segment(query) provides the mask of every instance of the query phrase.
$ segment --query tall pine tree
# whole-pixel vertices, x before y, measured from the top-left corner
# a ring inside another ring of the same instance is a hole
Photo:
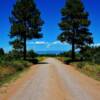
[[[27,40],[30,40],[36,38],[41,38],[42,36],[41,32],[40,34],[41,28],[41,27],[43,24],[43,22],[40,17],[40,13],[36,6],[34,2],[34,0],[16,0],[16,2],[14,6],[13,5],[12,15],[10,17],[11,27],[10,38],[12,38],[12,43],[11,43],[16,49],[16,45],[18,47],[18,46],[18,45],[22,44],[21,45],[23,44],[23,46],[24,61],[26,58],[26,52],[27,52],[26,48],[27,48],[26,44]],[[19,47],[21,47],[22,47],[22,46],[20,46]],[[17,41],[19,42],[16,42]]]
[[[85,10],[84,6],[81,0],[67,0],[67,1],[64,8],[63,7],[61,11],[62,17],[61,21],[59,25],[62,31],[63,31],[58,37],[58,39],[62,42],[66,42],[72,45],[72,60],[75,60],[75,50],[76,48],[80,48],[82,51],[85,46],[90,44],[93,43],[92,34],[89,32],[88,27],[90,24],[90,20],[88,18],[88,14]]]
[[[18,52],[23,51],[23,44],[24,46],[23,41],[19,40],[20,39],[16,39],[12,41],[11,40],[10,45],[13,45],[13,50],[20,51]]]

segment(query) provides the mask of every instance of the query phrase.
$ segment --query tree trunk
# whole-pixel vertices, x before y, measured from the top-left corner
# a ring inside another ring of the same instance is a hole
[[[75,59],[75,44],[73,39],[72,46],[72,61],[76,60]]]
[[[26,60],[26,50],[27,52],[26,47],[26,35],[24,38],[24,53],[23,51],[24,56],[24,60]]]
[[[73,31],[72,42],[72,61],[75,61],[75,36],[76,32],[74,28],[73,27]]]

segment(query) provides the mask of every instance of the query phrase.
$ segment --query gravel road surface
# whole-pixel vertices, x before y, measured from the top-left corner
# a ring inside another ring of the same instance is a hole
[[[48,58],[42,63],[37,65],[36,64],[37,68],[35,73],[30,75],[28,79],[24,82],[23,81],[23,85],[19,86],[20,88],[16,91],[11,96],[6,99],[9,100],[100,100],[100,82],[97,81],[90,78],[74,69],[74,68],[68,65],[63,64],[63,63],[56,59],[52,58]]]

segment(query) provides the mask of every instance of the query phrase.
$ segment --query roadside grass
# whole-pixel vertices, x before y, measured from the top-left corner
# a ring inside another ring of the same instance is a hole
[[[20,74],[29,69],[29,68],[32,64],[30,62],[26,61],[17,61],[19,60],[15,61],[7,62],[7,61],[2,63],[1,65],[0,63],[0,86],[1,86],[12,81],[17,79],[20,75]]]
[[[5,84],[7,84],[19,78],[21,74],[29,69],[32,64],[33,63],[28,62],[30,61],[17,60],[7,61],[1,60],[0,63],[0,87]],[[44,55],[43,57],[38,57],[36,58],[38,61],[39,62],[43,61],[45,59]]]
[[[100,81],[100,64],[96,64],[92,62],[86,61],[82,61],[84,62],[76,61],[78,62],[73,62],[69,64],[71,65],[84,74],[89,75],[87,76],[91,77],[96,80]],[[66,62],[71,59],[67,57],[57,57],[57,59],[59,59],[61,61],[65,63]]]
[[[5,78],[4,76],[2,80],[0,80],[0,86],[5,85],[3,84],[7,84],[15,80],[20,77],[20,74],[24,71],[19,71],[17,72],[12,75],[6,75]]]
[[[100,81],[100,65],[89,62],[75,62],[71,64],[73,65],[81,72],[89,76],[90,77],[91,77],[99,81]]]

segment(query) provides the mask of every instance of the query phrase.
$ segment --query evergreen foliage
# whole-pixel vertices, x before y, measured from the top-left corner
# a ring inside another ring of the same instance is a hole
[[[78,48],[82,51],[81,52],[83,51],[86,46],[91,44],[92,43],[93,43],[92,33],[90,31],[89,33],[88,26],[90,25],[90,21],[88,17],[89,15],[85,10],[84,6],[81,0],[67,0],[67,1],[64,8],[63,7],[61,11],[62,17],[61,21],[59,25],[62,31],[63,31],[58,37],[58,39],[62,42],[66,42],[72,45],[72,60],[75,60],[75,49]]]
[[[12,40],[10,44],[12,44],[15,49],[19,49],[17,48],[22,49],[23,47],[24,61],[26,58],[26,50],[27,52],[26,47],[27,47],[26,44],[27,40],[31,40],[32,39],[37,38],[37,39],[42,37],[42,34],[40,33],[41,29],[41,27],[43,24],[43,22],[41,18],[40,17],[40,13],[36,6],[34,2],[34,0],[17,0],[14,6],[13,7],[12,14],[10,18],[11,26],[11,30],[9,36],[10,34],[10,38],[12,38]]]

